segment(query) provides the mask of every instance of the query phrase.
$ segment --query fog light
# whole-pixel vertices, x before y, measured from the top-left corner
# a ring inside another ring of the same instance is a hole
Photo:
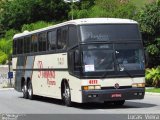
[[[134,93],[134,95],[138,95],[138,93]]]
[[[99,95],[93,94],[93,97],[97,97]]]
[[[93,95],[88,95],[89,98],[93,97],[91,96]]]
[[[139,95],[141,96],[142,94],[140,91]]]

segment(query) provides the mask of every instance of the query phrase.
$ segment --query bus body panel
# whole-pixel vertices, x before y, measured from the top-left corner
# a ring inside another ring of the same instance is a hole
[[[135,78],[111,78],[97,79],[85,79],[81,80],[81,82],[82,86],[93,85],[100,85],[102,87],[114,87],[115,84],[118,83],[120,87],[121,86],[132,86],[132,84],[137,83],[145,83],[145,78],[143,77],[137,77]]]
[[[139,99],[143,99],[145,92],[145,87],[133,87],[133,84],[145,83],[144,73],[143,56],[143,46],[140,34],[138,28],[138,24],[136,21],[124,19],[100,18],[90,18],[86,19],[82,19],[65,22],[57,25],[33,31],[25,33],[16,34],[13,38],[14,39],[13,56],[12,60],[13,62],[13,68],[16,72],[15,77],[15,89],[18,91],[22,91],[22,86],[29,81],[31,81],[33,89],[33,94],[53,98],[62,99],[62,89],[61,85],[63,80],[67,81],[69,85],[71,93],[71,101],[80,103],[93,102],[116,101],[120,100]],[[94,66],[94,64],[84,64],[83,58],[86,52],[90,52],[98,58],[105,56],[109,57],[104,60],[106,65],[109,63],[112,67],[101,64],[103,69],[100,69],[101,65],[99,66]],[[88,90],[83,90],[84,86],[100,86],[100,89]],[[135,59],[128,60],[128,62],[121,62],[120,58],[124,58],[127,57],[134,57],[138,56],[137,60]],[[116,26],[120,26],[117,29]],[[129,31],[129,34],[126,32]],[[122,27],[124,28],[122,31]],[[110,27],[106,26],[109,25]],[[121,31],[123,34],[122,36]]]
[[[16,69],[17,65],[17,58],[12,58],[12,68],[15,69]]]

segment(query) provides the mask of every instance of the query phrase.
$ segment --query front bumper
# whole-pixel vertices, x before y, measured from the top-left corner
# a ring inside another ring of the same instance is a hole
[[[129,88],[127,89],[117,89],[101,90],[86,90],[88,91],[83,90],[82,93],[82,101],[83,103],[92,102],[98,102],[111,101],[126,100],[139,99],[143,99],[145,94],[145,88]]]

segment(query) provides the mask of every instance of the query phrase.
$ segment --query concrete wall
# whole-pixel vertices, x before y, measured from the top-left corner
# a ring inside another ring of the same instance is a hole
[[[10,79],[8,79],[8,74],[9,70],[8,65],[0,65],[0,88],[7,87],[10,82]],[[14,79],[11,79],[12,85],[14,85]],[[11,70],[12,72],[12,68],[11,66]]]

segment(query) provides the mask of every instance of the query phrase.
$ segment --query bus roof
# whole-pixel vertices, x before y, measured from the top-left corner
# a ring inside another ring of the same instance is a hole
[[[19,33],[14,35],[13,39],[21,37],[32,34],[39,32],[46,31],[44,30],[49,30],[54,28],[59,27],[66,25],[72,24],[77,25],[93,24],[138,24],[136,21],[128,19],[112,18],[84,18],[82,19],[77,19],[68,21],[58,24],[47,27],[40,29],[29,32],[30,31],[24,31],[23,33]]]

